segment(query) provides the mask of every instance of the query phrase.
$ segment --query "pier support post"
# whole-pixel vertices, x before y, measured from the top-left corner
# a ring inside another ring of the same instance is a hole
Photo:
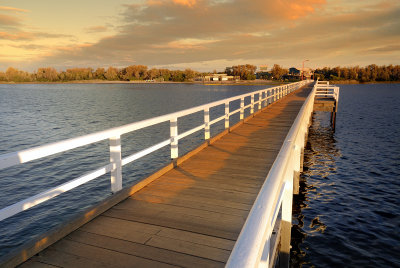
[[[111,189],[112,193],[116,193],[122,189],[122,167],[121,146],[121,141],[120,136],[116,136],[109,139],[110,151],[110,163],[112,164],[111,177]]]

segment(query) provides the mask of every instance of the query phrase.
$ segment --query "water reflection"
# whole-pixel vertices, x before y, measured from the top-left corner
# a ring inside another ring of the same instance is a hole
[[[310,128],[308,140],[304,154],[304,167],[300,179],[300,190],[299,195],[294,196],[293,211],[292,243],[291,256],[291,267],[314,267],[308,258],[310,246],[309,238],[321,236],[329,226],[324,223],[323,210],[319,209],[314,209],[315,203],[318,199],[318,205],[331,203],[335,195],[335,182],[331,177],[337,171],[336,161],[340,156],[340,152],[336,146],[334,134],[334,129],[330,126],[329,113],[318,112],[313,115],[313,123]]]

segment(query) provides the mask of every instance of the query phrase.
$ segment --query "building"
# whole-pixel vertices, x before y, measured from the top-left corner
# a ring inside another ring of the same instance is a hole
[[[301,79],[302,74],[303,72],[304,79],[311,79],[313,76],[314,71],[310,68],[308,67],[304,67],[304,70],[301,66],[300,68],[291,67],[290,69],[289,67],[289,72],[287,76],[287,78],[290,78]]]
[[[239,81],[240,79],[240,77],[238,76],[229,76],[226,74],[209,74],[211,75],[207,75],[201,78],[205,82],[228,81]]]

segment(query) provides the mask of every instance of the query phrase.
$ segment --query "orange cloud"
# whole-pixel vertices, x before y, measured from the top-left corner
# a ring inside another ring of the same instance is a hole
[[[18,8],[3,6],[0,6],[0,10],[10,11],[23,12],[29,12],[29,10],[22,9]]]
[[[319,7],[326,3],[326,0],[306,0],[302,1],[284,0],[273,2],[267,2],[269,8],[265,9],[268,12],[274,14],[280,14],[284,18],[291,20],[295,20],[306,16],[310,14],[314,13],[316,7]]]
[[[153,45],[154,48],[162,48],[181,49],[206,49],[205,45],[208,44],[217,42],[220,40],[208,40],[196,39],[189,38],[185,39],[177,40],[169,42],[165,45]]]
[[[20,40],[30,40],[34,39],[34,36],[32,34],[24,32],[21,32],[16,34],[12,34],[5,32],[0,32],[0,39],[11,40],[15,41]]]
[[[176,4],[184,5],[185,6],[192,7],[196,4],[197,0],[174,0],[172,1]]]
[[[181,5],[185,6],[192,7],[197,3],[197,0],[172,0],[172,1],[174,4]],[[172,2],[171,1],[171,0],[165,1],[167,0],[148,0],[147,3],[150,6],[158,6]]]

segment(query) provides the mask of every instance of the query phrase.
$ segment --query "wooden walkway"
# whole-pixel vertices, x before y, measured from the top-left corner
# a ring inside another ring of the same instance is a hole
[[[311,88],[305,86],[263,110],[249,120],[133,195],[59,241],[21,265],[23,267],[166,267],[172,266],[189,267],[223,267],[228,259],[231,251],[263,182],[281,147],[282,143]]]

